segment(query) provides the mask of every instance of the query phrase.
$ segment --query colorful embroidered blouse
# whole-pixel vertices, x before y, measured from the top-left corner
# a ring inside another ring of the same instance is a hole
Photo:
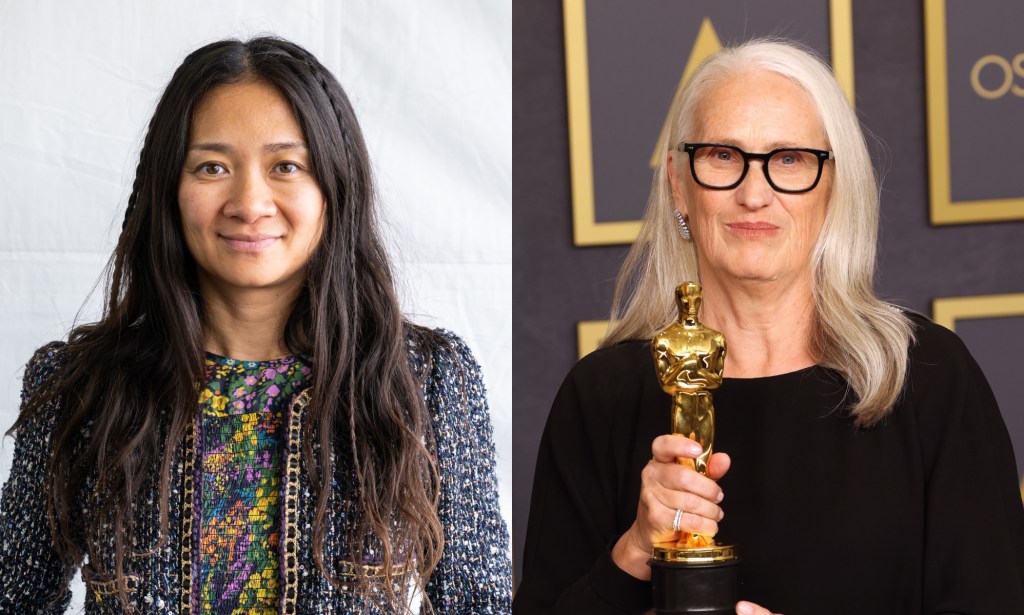
[[[207,382],[199,397],[200,416],[197,425],[196,525],[198,551],[195,557],[195,576],[199,591],[194,604],[198,612],[225,614],[277,613],[279,608],[279,494],[281,482],[281,443],[284,420],[289,404],[308,384],[311,369],[302,358],[289,357],[267,361],[241,361],[207,353]]]

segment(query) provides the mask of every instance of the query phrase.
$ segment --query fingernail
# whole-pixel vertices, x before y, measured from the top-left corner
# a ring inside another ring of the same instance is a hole
[[[720,503],[724,498],[724,492],[722,491],[720,491],[716,499],[716,503]]]
[[[739,602],[736,609],[739,615],[750,615],[753,613],[753,609],[751,605],[744,602]]]
[[[689,452],[694,455],[699,455],[703,452],[703,448],[698,444],[694,443],[689,445]]]
[[[717,521],[721,521],[724,517],[724,511],[722,511],[720,510]]]

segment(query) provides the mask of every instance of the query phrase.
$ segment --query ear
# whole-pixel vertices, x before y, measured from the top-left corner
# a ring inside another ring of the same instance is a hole
[[[671,194],[674,206],[683,216],[688,218],[686,203],[683,193],[684,189],[683,184],[684,180],[680,178],[676,171],[677,163],[681,163],[683,160],[677,160],[676,156],[686,156],[671,148],[667,152],[665,171],[670,187]]]

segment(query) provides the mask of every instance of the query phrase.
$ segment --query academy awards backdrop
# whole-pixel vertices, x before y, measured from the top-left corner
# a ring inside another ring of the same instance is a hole
[[[1024,21],[1024,5],[1003,0],[923,0],[894,3],[883,0],[778,0],[771,2],[732,0],[521,0],[514,6],[513,203],[514,456],[513,542],[517,573],[525,534],[536,451],[549,407],[564,375],[578,357],[593,349],[604,331],[616,272],[637,232],[664,137],[665,116],[673,96],[702,58],[723,45],[769,34],[801,41],[827,58],[869,135],[869,145],[883,185],[878,292],[883,299],[920,312],[959,333],[990,380],[1015,446],[1019,473],[1024,479],[1024,393],[1019,386],[1024,372],[1024,179],[1024,45],[1017,26]]]

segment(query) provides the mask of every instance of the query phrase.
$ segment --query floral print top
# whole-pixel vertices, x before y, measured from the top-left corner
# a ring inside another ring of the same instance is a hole
[[[198,585],[193,606],[197,612],[223,614],[278,613],[280,568],[278,564],[280,529],[281,444],[286,413],[291,402],[308,384],[311,371],[308,361],[296,356],[266,361],[242,361],[206,353],[207,381],[200,391],[197,430],[196,502],[194,523],[197,549],[193,573]]]

